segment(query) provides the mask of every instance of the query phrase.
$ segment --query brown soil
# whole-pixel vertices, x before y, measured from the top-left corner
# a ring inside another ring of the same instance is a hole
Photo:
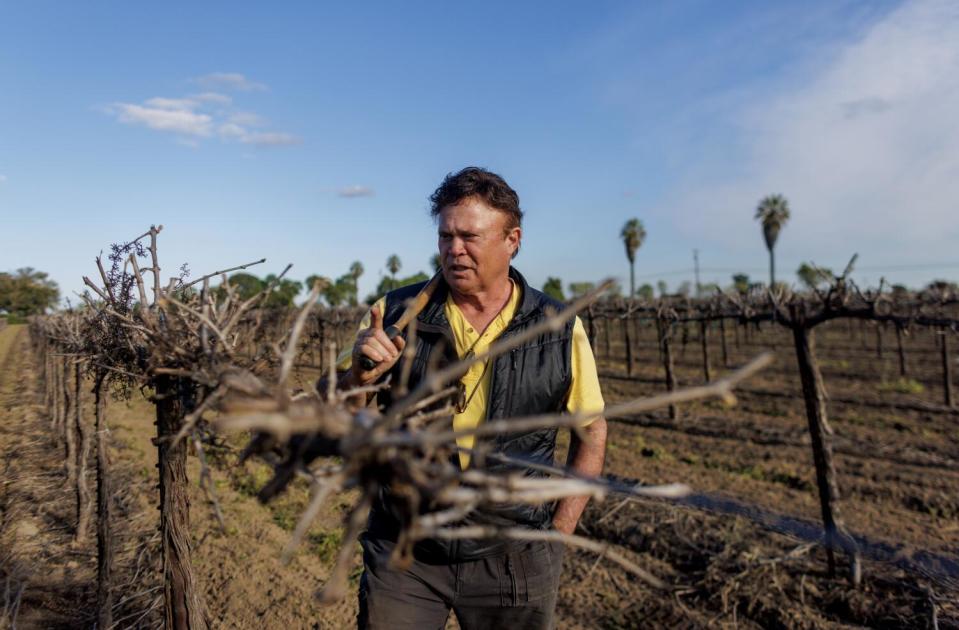
[[[591,568],[592,559],[579,553],[567,572],[578,577],[560,591],[568,627],[634,627],[644,625],[780,627],[933,627],[959,627],[959,414],[939,407],[942,395],[938,356],[930,338],[923,337],[907,350],[909,378],[924,385],[920,394],[912,381],[900,385],[895,347],[886,347],[881,361],[873,344],[863,348],[858,334],[850,341],[846,325],[832,325],[819,333],[819,354],[827,386],[842,504],[841,512],[848,529],[867,543],[871,558],[863,562],[863,587],[852,590],[844,575],[828,576],[824,550],[796,537],[773,532],[744,517],[681,508],[661,502],[630,502],[608,515],[620,503],[615,499],[589,508],[582,527],[595,536],[615,541],[634,553],[657,574],[689,588],[672,597],[657,594],[610,566]],[[735,346],[732,330],[727,332],[728,365],[740,365],[766,348],[776,351],[776,363],[746,385],[733,409],[709,401],[683,407],[677,421],[662,413],[611,420],[606,472],[652,483],[682,481],[713,499],[733,498],[741,506],[795,519],[800,525],[818,526],[820,510],[802,397],[789,335],[772,327]],[[626,376],[624,348],[615,331],[607,357],[602,335],[598,335],[599,362],[607,402],[663,392],[662,364],[652,330],[643,330],[634,353],[632,376]],[[675,349],[680,385],[703,383],[702,356],[697,330],[689,332],[685,349],[679,333]],[[722,354],[714,330],[710,349],[712,374],[722,371]],[[868,330],[867,342],[874,343],[874,331]]]
[[[959,414],[941,409],[942,390],[932,338],[912,336],[909,363],[911,383],[899,384],[893,334],[880,362],[874,347],[837,325],[819,339],[842,494],[842,514],[849,530],[888,554],[894,561],[864,560],[862,587],[853,590],[843,575],[829,576],[823,549],[796,536],[772,532],[748,518],[652,501],[621,502],[616,496],[589,508],[581,524],[584,533],[608,540],[660,577],[682,587],[674,594],[659,593],[615,566],[582,552],[567,552],[559,608],[561,628],[704,627],[933,627],[959,627],[959,575],[916,569],[921,551],[938,560],[959,561]],[[729,365],[738,365],[767,345],[777,348],[777,365],[750,382],[733,409],[710,401],[684,407],[679,421],[660,413],[611,421],[607,472],[649,483],[683,481],[702,493],[815,525],[820,511],[802,403],[787,336],[766,332],[736,346],[728,331]],[[6,619],[17,601],[17,628],[88,628],[93,626],[96,572],[95,541],[73,546],[74,495],[65,488],[64,454],[53,446],[25,329],[14,326],[0,332],[0,575],[6,589]],[[208,453],[227,530],[221,532],[203,490],[193,485],[194,563],[213,628],[337,628],[354,626],[357,569],[347,598],[333,607],[319,607],[312,596],[328,575],[332,552],[341,541],[340,519],[349,497],[335,499],[288,567],[278,560],[308,495],[302,483],[270,506],[259,505],[254,495],[270,475],[262,464],[233,467],[238,439]],[[116,627],[159,627],[160,596],[152,406],[139,396],[112,403],[108,413],[114,475],[117,559]],[[662,368],[649,330],[640,337],[633,374],[627,378],[623,347],[615,334],[607,357],[600,334],[597,341],[606,399],[613,401],[662,391]],[[694,332],[676,350],[681,384],[702,382],[700,349]],[[722,371],[719,346],[711,344],[713,374]],[[196,458],[191,458],[191,479],[199,478]]]

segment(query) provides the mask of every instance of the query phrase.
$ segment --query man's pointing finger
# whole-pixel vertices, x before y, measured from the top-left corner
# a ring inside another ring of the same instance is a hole
[[[370,312],[371,317],[370,326],[371,328],[376,329],[383,330],[383,316],[378,307],[373,307]]]

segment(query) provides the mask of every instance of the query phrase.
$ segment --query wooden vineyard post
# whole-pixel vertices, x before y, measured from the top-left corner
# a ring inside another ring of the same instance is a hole
[[[51,357],[52,367],[52,383],[54,398],[54,406],[52,418],[52,426],[56,444],[58,448],[65,448],[65,437],[62,432],[60,426],[62,409],[64,403],[63,398],[61,376],[62,362],[57,360],[55,356]]]
[[[79,439],[77,463],[76,488],[76,529],[74,539],[77,543],[85,542],[90,518],[91,498],[87,482],[87,463],[89,459],[91,447],[90,433],[84,423],[83,418],[82,383],[82,363],[78,361],[75,363],[74,404],[75,431]]]
[[[954,399],[952,385],[952,372],[949,354],[950,354],[949,334],[949,330],[943,327],[940,330],[941,335],[940,346],[944,393],[944,404],[948,407],[952,407],[954,403]]]
[[[70,419],[75,402],[72,398],[70,391],[69,374],[70,359],[65,357],[62,362],[62,373],[61,380],[63,399],[63,412],[61,416],[59,429],[63,432],[66,445],[66,460],[67,482],[68,486],[75,487],[77,482],[77,454],[76,433]]]
[[[656,336],[657,344],[656,342],[659,363],[663,363],[664,359],[663,355],[662,334],[662,323],[661,319],[657,317],[656,322],[656,330],[657,338]]]
[[[877,322],[876,325],[876,344],[877,358],[882,361],[883,358],[883,348],[882,325]]]
[[[51,350],[49,341],[45,339],[45,366],[47,397],[47,408],[50,414],[51,428],[55,431],[55,411],[57,403],[56,398],[55,369],[54,359],[51,355]]]
[[[710,361],[707,332],[708,330],[708,322],[704,319],[700,321],[700,337],[702,353],[703,369],[705,382],[708,383],[711,381],[710,366]]]
[[[337,353],[342,346],[341,336],[342,330],[343,315],[338,311],[333,325],[334,329],[333,331],[333,335],[335,346]]]
[[[322,353],[320,350],[323,346],[316,342],[321,342],[320,330],[322,326],[321,318],[315,316],[310,318],[310,322],[315,328],[315,334],[311,335],[312,339],[311,347],[311,367],[321,371],[322,369]]]
[[[627,376],[632,376],[633,359],[629,328],[629,315],[628,313],[621,317],[626,356]]]
[[[792,326],[796,354],[799,367],[812,448],[825,535],[825,542],[830,573],[834,574],[836,569],[835,548],[840,547],[850,554],[850,578],[853,585],[858,585],[861,578],[860,556],[853,540],[845,531],[841,518],[839,506],[840,498],[831,442],[832,431],[827,418],[823,380],[815,357],[812,330],[806,328],[804,320],[797,316],[799,310],[794,306]]]
[[[610,341],[610,318],[608,314],[604,314],[603,322],[604,342],[604,356],[608,358],[611,356]]]
[[[671,337],[673,328],[671,322],[661,322],[659,329],[660,331],[660,344],[662,349],[663,361],[665,373],[665,379],[667,391],[671,392],[677,389],[678,385],[675,373],[671,344]],[[674,403],[669,406],[669,415],[670,419],[678,419],[678,408]]]
[[[106,629],[112,626],[113,589],[112,585],[113,545],[111,534],[111,484],[106,435],[106,420],[105,416],[107,403],[106,378],[101,373],[97,378],[94,391],[95,401],[96,468],[97,478],[97,542],[98,564],[97,597],[97,627]]]
[[[325,362],[325,358],[323,350],[326,346],[326,339],[327,329],[326,318],[320,318],[318,325],[318,335],[319,339],[318,344],[318,350],[319,359],[316,365],[322,374],[326,370]]]
[[[52,390],[50,384],[51,373],[50,368],[48,341],[44,338],[42,342],[42,347],[44,394],[45,409],[49,412],[52,408]]]
[[[633,330],[634,352],[634,358],[637,364],[641,364],[641,351],[640,353],[642,335],[641,328],[641,321],[638,316],[633,318]]]
[[[59,429],[59,422],[61,407],[61,391],[59,377],[59,363],[51,353],[51,355],[48,359],[48,372],[50,380],[51,400],[52,405],[51,410],[51,429],[53,434],[55,447],[58,449],[63,447],[63,436]]]
[[[899,369],[899,373],[901,377],[905,377],[907,373],[906,361],[905,356],[902,339],[903,334],[902,327],[898,322],[895,326],[896,335]]]
[[[50,341],[45,335],[42,339],[41,344],[43,363],[43,377],[45,388],[45,407],[50,415],[52,428],[54,426],[53,422],[54,394],[52,363],[50,355]]]
[[[719,323],[720,321],[721,348],[723,364],[724,369],[729,367],[726,332],[725,322],[725,318],[720,318]]]
[[[162,375],[156,378],[156,418],[160,481],[160,527],[162,542],[166,628],[180,630],[206,629],[207,625],[204,610],[197,591],[191,561],[188,484],[186,468],[187,441],[183,440],[173,446],[172,440],[179,430],[192,398],[192,385],[184,380]]]
[[[682,326],[680,358],[681,363],[684,358],[689,339],[689,326],[687,322],[684,322]]]

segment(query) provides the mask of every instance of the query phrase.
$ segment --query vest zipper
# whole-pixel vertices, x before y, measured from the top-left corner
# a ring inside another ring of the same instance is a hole
[[[504,407],[504,418],[509,417],[512,413],[512,400],[513,390],[516,386],[515,379],[515,374],[512,373],[516,371],[516,348],[510,352],[511,371],[506,388],[506,399]]]
[[[507,418],[509,411],[509,405],[511,401],[511,390],[509,381],[505,384],[504,403],[501,408],[502,412],[499,416],[494,417],[489,412],[490,406],[495,399],[497,380],[497,365],[505,363],[505,356],[500,356],[493,360],[492,370],[490,378],[489,400],[487,403],[487,421],[499,418]],[[510,351],[511,370],[515,371],[516,367],[515,353],[516,349]],[[497,341],[501,341],[508,337],[509,327],[497,338]],[[502,442],[502,436],[498,435],[495,439],[497,443]]]

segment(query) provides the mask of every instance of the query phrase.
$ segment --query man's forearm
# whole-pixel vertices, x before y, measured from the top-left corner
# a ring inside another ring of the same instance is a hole
[[[567,466],[577,474],[587,477],[598,477],[602,472],[605,454],[607,430],[607,422],[601,417],[596,419],[584,430],[586,434],[585,440],[579,438],[575,431],[571,433],[569,452],[567,459]],[[588,496],[574,496],[561,499],[557,506],[553,521],[555,529],[564,533],[572,533],[588,502]]]

